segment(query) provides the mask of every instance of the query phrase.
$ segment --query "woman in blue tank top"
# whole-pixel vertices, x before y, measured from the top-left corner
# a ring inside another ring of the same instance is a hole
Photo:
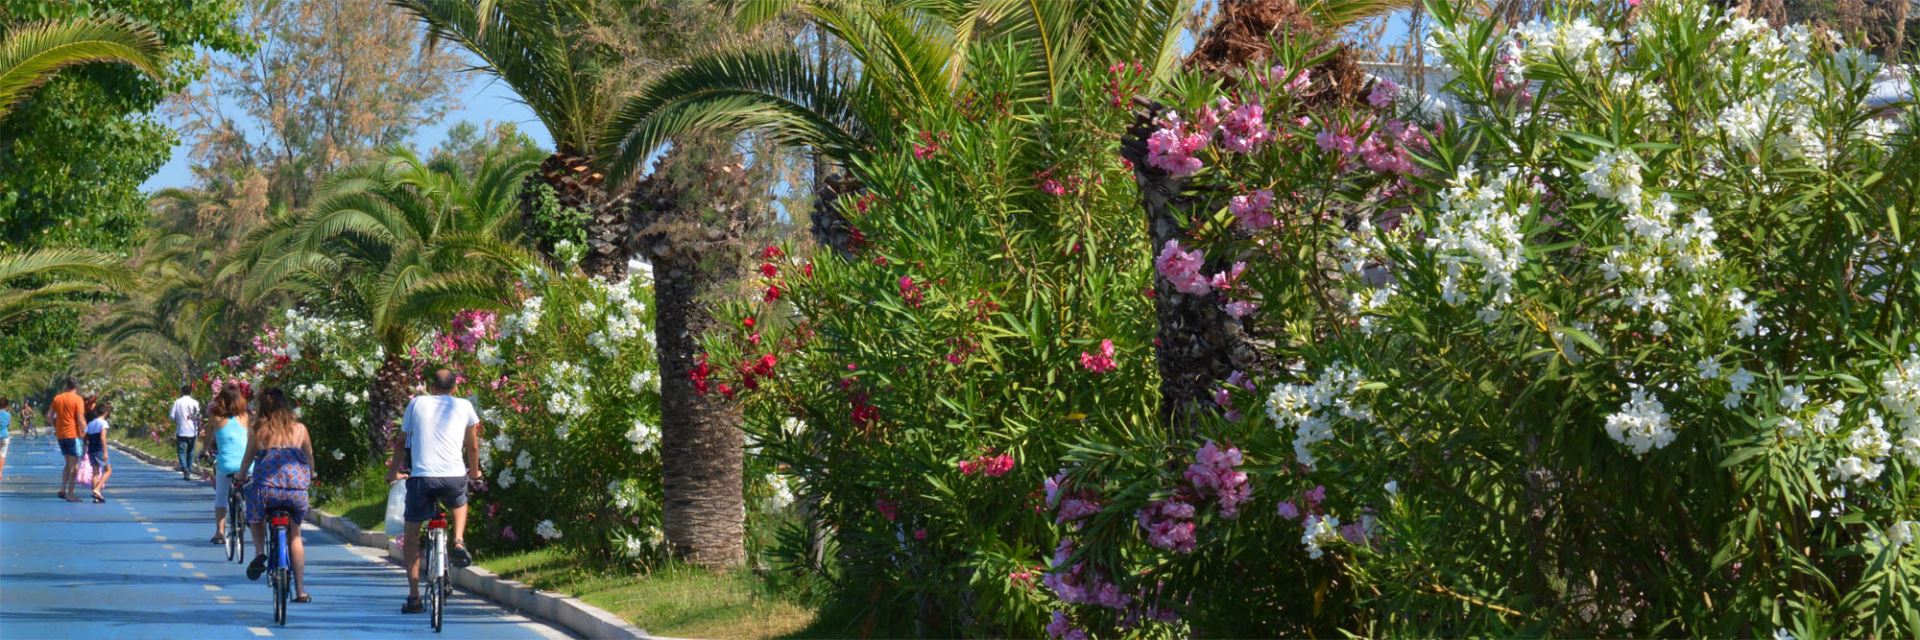
[[[247,448],[248,438],[248,420],[246,400],[238,385],[230,385],[221,390],[211,406],[209,423],[220,425],[217,429],[202,430],[209,442],[203,449],[215,453],[214,492],[215,533],[210,542],[216,545],[226,545],[225,538],[228,498],[232,485],[231,475],[238,473]],[[232,514],[239,518],[243,514]]]

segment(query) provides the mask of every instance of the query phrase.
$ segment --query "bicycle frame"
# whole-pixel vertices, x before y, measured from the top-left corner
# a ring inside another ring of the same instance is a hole
[[[441,632],[444,619],[443,612],[449,586],[447,576],[447,521],[444,513],[437,513],[435,517],[427,523],[425,535],[428,554],[426,571],[423,577],[426,583],[427,605],[430,610],[430,622],[436,633]]]
[[[291,518],[287,512],[277,509],[268,510],[270,529],[268,540],[270,546],[269,555],[269,585],[274,594],[275,618],[277,623],[284,627],[287,618],[286,607],[292,585],[290,553],[287,530],[291,525]]]

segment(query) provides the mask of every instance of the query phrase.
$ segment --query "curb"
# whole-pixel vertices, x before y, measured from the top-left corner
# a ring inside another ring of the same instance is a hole
[[[611,613],[568,595],[538,590],[526,584],[502,578],[490,571],[476,566],[453,570],[453,581],[458,588],[528,616],[555,624],[581,637],[594,639],[653,640],[654,636]],[[354,546],[382,549],[389,561],[397,565],[403,564],[401,548],[386,533],[365,531],[345,518],[316,509],[310,509],[311,523]],[[165,468],[170,462],[112,441],[111,446],[144,462]]]

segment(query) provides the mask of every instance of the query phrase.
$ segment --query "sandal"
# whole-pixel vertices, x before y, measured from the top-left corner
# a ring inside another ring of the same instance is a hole
[[[293,599],[292,602],[297,603],[311,603],[312,601],[310,594],[302,593]]]
[[[419,597],[408,597],[403,605],[401,612],[403,614],[416,614],[424,611],[424,605],[422,601]]]
[[[226,543],[226,539],[224,535],[216,535],[211,538],[209,542],[215,545],[223,545]]]
[[[105,498],[99,494],[92,494],[92,501],[97,504],[101,504],[106,502]]]

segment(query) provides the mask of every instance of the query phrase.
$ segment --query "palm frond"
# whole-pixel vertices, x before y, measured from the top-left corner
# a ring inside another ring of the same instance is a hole
[[[0,117],[6,116],[31,90],[48,81],[62,69],[76,65],[100,62],[128,63],[151,77],[160,77],[165,45],[152,29],[121,17],[100,17],[65,21],[40,22],[9,28],[0,38]]]

